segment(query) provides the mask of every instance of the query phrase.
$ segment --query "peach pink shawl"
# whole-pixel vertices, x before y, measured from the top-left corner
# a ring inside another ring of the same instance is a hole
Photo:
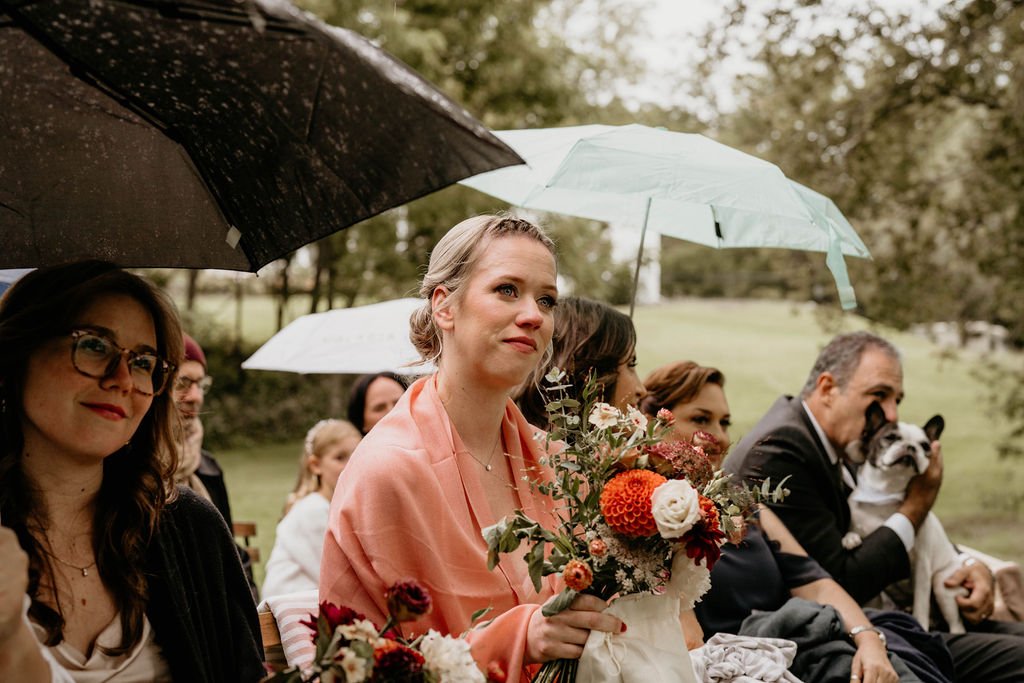
[[[320,574],[320,599],[357,609],[380,626],[386,619],[385,589],[395,581],[413,577],[429,589],[434,605],[431,615],[402,628],[406,635],[422,633],[431,628],[456,636],[470,628],[470,616],[485,606],[493,609],[484,619],[493,621],[469,634],[473,655],[483,669],[496,660],[509,675],[509,682],[522,675],[528,621],[540,604],[560,589],[554,577],[546,577],[541,595],[536,594],[523,561],[509,557],[492,572],[486,568],[487,549],[481,530],[495,523],[480,477],[488,475],[463,446],[437,394],[435,376],[415,381],[396,406],[360,443],[343,473],[333,497]],[[503,440],[517,474],[516,489],[519,504],[526,514],[548,528],[554,523],[549,500],[532,491],[523,477],[550,479],[550,471],[539,464],[545,443],[532,438],[537,430],[528,424],[510,399],[502,422]]]

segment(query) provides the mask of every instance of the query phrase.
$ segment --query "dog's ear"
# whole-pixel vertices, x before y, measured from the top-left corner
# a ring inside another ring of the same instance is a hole
[[[866,443],[871,440],[874,436],[888,421],[883,409],[878,401],[874,401],[868,407],[865,414],[865,425],[862,434],[862,441]]]
[[[924,429],[926,435],[931,442],[938,441],[944,429],[944,418],[940,415],[935,415],[925,424]]]

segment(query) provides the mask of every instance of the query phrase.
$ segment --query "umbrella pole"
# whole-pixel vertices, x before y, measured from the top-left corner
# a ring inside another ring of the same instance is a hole
[[[642,256],[644,248],[645,238],[648,221],[652,198],[647,196],[642,227],[641,236],[634,276],[634,280],[629,315],[632,320],[638,289],[638,284],[639,276],[642,260]]]

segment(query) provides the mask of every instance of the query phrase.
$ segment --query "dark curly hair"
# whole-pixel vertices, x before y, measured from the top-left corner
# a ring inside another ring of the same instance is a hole
[[[139,302],[152,316],[157,338],[157,354],[166,359],[180,359],[183,352],[182,332],[175,306],[168,297],[148,281],[104,261],[88,261],[37,269],[16,282],[0,300],[0,399],[5,407],[0,419],[0,512],[4,525],[14,530],[29,559],[30,616],[46,631],[46,644],[51,646],[63,641],[64,615],[57,592],[52,592],[56,609],[39,600],[40,586],[55,586],[53,568],[36,534],[43,533],[50,523],[36,484],[24,471],[22,462],[24,445],[22,397],[30,358],[47,342],[68,332],[70,323],[95,300],[108,295],[128,296]],[[119,610],[123,635],[119,646],[105,650],[114,656],[128,651],[141,640],[147,596],[147,580],[143,569],[145,555],[165,505],[173,495],[172,474],[177,465],[178,418],[169,390],[156,396],[129,444],[108,456],[103,462],[103,478],[97,497],[92,539],[97,569]]]

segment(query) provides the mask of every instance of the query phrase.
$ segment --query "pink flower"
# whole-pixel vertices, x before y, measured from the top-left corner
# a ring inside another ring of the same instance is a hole
[[[697,430],[691,438],[691,442],[696,446],[701,448],[707,455],[720,455],[722,450],[721,443],[718,438],[708,432],[701,430]]]
[[[605,555],[608,549],[606,542],[600,538],[596,538],[589,543],[589,550],[590,554],[595,557],[601,557]]]
[[[675,421],[675,417],[673,413],[669,410],[665,408],[660,408],[656,414],[656,418],[670,427]]]
[[[678,442],[661,442],[648,446],[643,449],[648,456],[649,467],[663,476],[670,479],[687,479],[700,492],[711,480],[714,473],[709,459],[701,448],[690,443]]]

